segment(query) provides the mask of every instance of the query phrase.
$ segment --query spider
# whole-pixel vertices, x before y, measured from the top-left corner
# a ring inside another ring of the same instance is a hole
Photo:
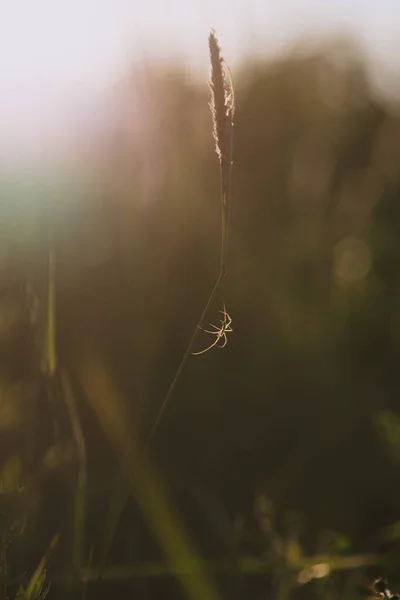
[[[215,346],[219,348],[224,348],[228,342],[226,334],[233,331],[231,327],[232,320],[226,310],[225,304],[223,304],[223,311],[219,311],[223,314],[223,319],[221,319],[221,326],[217,327],[216,325],[210,324],[210,326],[216,330],[214,331],[206,330],[199,326],[198,326],[201,330],[205,332],[216,336],[215,341],[208,347],[201,351],[192,353],[192,355],[199,355],[206,352]],[[222,337],[223,343],[222,345],[218,345],[218,343]]]

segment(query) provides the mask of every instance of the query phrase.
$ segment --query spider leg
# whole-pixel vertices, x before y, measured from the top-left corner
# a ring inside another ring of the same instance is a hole
[[[216,331],[210,331],[200,326],[198,326],[199,329],[207,333],[214,334],[215,334],[222,329],[221,328],[214,325],[210,323],[210,327],[212,327],[216,329]]]
[[[218,311],[223,315],[223,319],[220,320],[221,326],[219,327],[213,324],[208,325],[214,330],[209,330],[202,327],[198,326],[199,329],[211,335],[215,335],[216,337],[213,343],[205,349],[198,352],[192,352],[191,355],[199,355],[204,353],[208,351],[213,347],[224,348],[227,344],[228,341],[226,333],[234,331],[231,326],[232,320],[229,314],[227,313],[225,303],[223,303],[223,311]]]
[[[214,325],[210,324],[210,326],[215,328],[217,330],[215,331],[211,331],[201,327],[198,328],[205,332],[213,335],[217,335],[221,330],[221,328]]]
[[[223,304],[223,310],[219,312],[223,313],[221,314],[226,314],[226,306],[224,302]]]
[[[211,331],[207,330],[204,328],[200,326],[198,326],[198,330],[199,329],[204,332],[209,333],[213,333],[214,335],[214,332],[209,332]]]
[[[231,326],[232,320],[230,316],[227,312],[225,312],[219,311],[224,315],[224,319],[220,321],[224,328],[225,329],[226,329]]]
[[[230,320],[225,322],[221,321],[223,331],[230,331],[232,330],[230,326],[232,322],[232,320]]]
[[[196,352],[190,353],[193,355],[198,355],[202,354],[206,352],[215,346],[218,342],[220,338],[216,338],[216,339],[210,346],[203,350],[198,352]]]
[[[221,345],[216,346],[219,348],[224,348],[226,346],[228,339],[227,341],[227,337],[225,333],[223,333],[221,337],[225,338],[224,339],[223,344]]]

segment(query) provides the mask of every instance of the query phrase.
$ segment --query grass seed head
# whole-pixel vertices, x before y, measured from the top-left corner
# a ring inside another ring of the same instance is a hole
[[[232,163],[231,150],[231,141],[234,112],[234,96],[232,83],[228,67],[221,55],[220,47],[214,30],[212,30],[209,36],[209,45],[211,68],[211,76],[210,80],[211,98],[210,106],[213,122],[213,133],[216,145],[216,151],[221,164],[227,161]]]

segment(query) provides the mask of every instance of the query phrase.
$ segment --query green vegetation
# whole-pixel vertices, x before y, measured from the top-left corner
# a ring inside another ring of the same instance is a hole
[[[211,37],[214,136],[207,88],[181,69],[167,71],[149,66],[145,76],[133,77],[132,99],[143,106],[140,123],[122,129],[109,145],[97,150],[98,170],[78,195],[76,185],[45,188],[26,181],[14,186],[0,176],[0,497],[1,529],[0,598],[186,598],[193,600],[232,598],[352,598],[372,594],[371,582],[378,576],[388,577],[391,590],[399,589],[400,494],[398,488],[400,425],[397,399],[400,338],[400,123],[398,107],[375,88],[361,56],[342,41],[310,52],[300,47],[271,61],[245,65],[235,75],[235,150],[232,170],[233,85]],[[199,328],[215,322],[224,303],[233,323],[226,347],[191,356],[211,343]]]

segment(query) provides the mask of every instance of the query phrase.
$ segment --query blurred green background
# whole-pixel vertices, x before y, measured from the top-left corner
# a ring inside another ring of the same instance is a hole
[[[126,479],[138,478],[132,489],[147,490],[138,453],[149,432],[219,270],[220,219],[219,170],[214,148],[207,86],[182,67],[150,64],[125,83],[124,93],[140,100],[142,108],[132,133],[123,118],[111,134],[90,146],[75,176],[39,177],[0,173],[0,445],[3,577],[9,598],[37,567],[54,533],[60,532],[60,542],[48,561],[49,597],[82,597],[80,568],[104,566],[104,582],[91,573],[86,597],[211,598],[203,583],[172,576],[189,549],[172,540],[181,528],[207,564],[228,560],[230,567],[210,575],[215,598],[354,598],[373,576],[388,573],[395,588],[398,577],[398,554],[400,419],[398,411],[400,328],[400,106],[374,85],[362,55],[344,41],[311,50],[300,46],[271,60],[249,61],[234,70],[236,112],[227,276],[209,311],[207,320],[215,324],[224,301],[234,327],[225,348],[190,357],[152,444],[148,460],[164,493],[134,492],[123,507],[107,548],[107,520]],[[316,563],[330,564],[327,576],[309,582],[299,556]],[[341,568],[340,557],[378,555],[354,568]],[[200,331],[194,349],[204,348],[210,339]],[[163,535],[152,522],[166,523],[171,516],[171,528]],[[57,371],[45,374],[55,355]],[[49,267],[49,254],[55,259],[55,269]]]

